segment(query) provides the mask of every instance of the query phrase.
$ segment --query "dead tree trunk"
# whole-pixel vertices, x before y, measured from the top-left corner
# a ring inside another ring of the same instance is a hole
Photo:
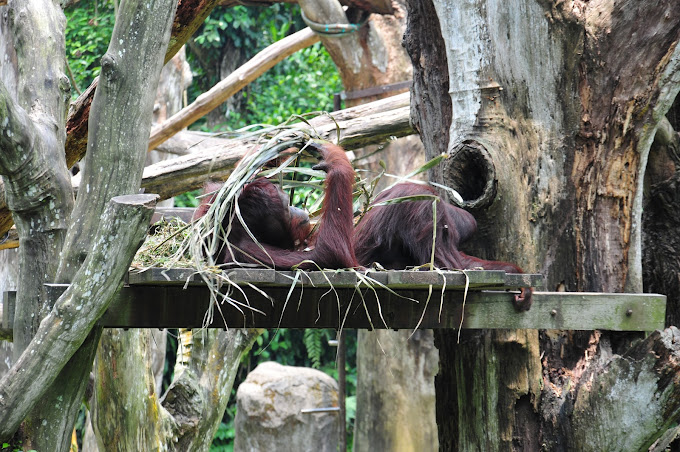
[[[480,229],[470,249],[475,255],[515,261],[528,270],[544,273],[548,289],[616,292],[642,290],[642,187],[650,147],[658,125],[680,88],[680,11],[673,2],[600,1],[551,4],[530,0],[510,3],[480,0],[452,3],[436,1],[409,1],[409,25],[405,42],[414,65],[412,116],[430,157],[447,151],[449,162],[430,176],[457,188],[477,217]],[[665,377],[677,358],[676,330],[666,330],[629,349],[631,336],[606,332],[508,331],[467,332],[458,344],[454,332],[436,334],[441,363],[436,383],[440,445],[443,450],[642,450],[652,445],[678,416],[678,404],[666,395],[679,391]],[[611,424],[612,415],[625,420],[626,434]],[[616,393],[617,384],[629,388],[624,394],[641,394],[638,400]],[[644,392],[646,381],[665,394]],[[640,347],[657,350],[653,359],[639,351]]]

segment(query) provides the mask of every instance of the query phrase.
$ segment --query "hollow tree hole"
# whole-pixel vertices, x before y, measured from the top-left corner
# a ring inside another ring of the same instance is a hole
[[[445,183],[456,190],[464,200],[462,207],[469,208],[483,208],[489,206],[495,198],[497,183],[494,164],[490,154],[482,144],[473,140],[462,142],[453,149],[449,158],[445,161],[444,174]]]

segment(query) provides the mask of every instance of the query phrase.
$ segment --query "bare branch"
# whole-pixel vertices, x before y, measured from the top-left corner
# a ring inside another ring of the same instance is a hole
[[[331,114],[335,120],[325,116],[318,117],[310,122],[315,131],[326,139],[336,141],[348,151],[371,144],[383,143],[391,138],[414,134],[409,120],[408,93],[392,98]],[[230,139],[215,147],[207,147],[189,155],[174,159],[163,161],[145,168],[142,185],[149,192],[158,193],[163,200],[200,187],[207,178],[226,179],[234,166],[257,142],[234,139]],[[310,130],[306,124],[300,124],[300,130]],[[401,102],[402,106],[394,107]]]
[[[307,27],[267,47],[246,63],[217,84],[207,92],[201,95],[190,105],[167,120],[152,131],[148,149],[152,150],[173,135],[196,121],[231,97],[269,69],[288,56],[319,41],[318,36]]]
[[[167,47],[176,4],[175,0],[156,0],[147,4],[122,3],[117,18],[117,24],[106,53],[102,58],[102,68],[100,82],[93,101],[90,113],[93,120],[88,129],[89,139],[85,170],[81,173],[86,190],[78,196],[72,215],[73,221],[69,228],[61,255],[56,282],[68,282],[80,265],[85,255],[90,249],[90,240],[99,223],[98,215],[103,211],[109,199],[118,195],[137,192],[146,156],[145,146],[151,125],[152,110],[160,72],[163,65],[163,56]],[[134,118],[134,127],[130,127],[130,118]]]

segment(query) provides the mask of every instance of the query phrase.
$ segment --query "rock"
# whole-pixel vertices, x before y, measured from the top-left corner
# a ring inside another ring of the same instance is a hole
[[[301,413],[306,409],[338,407],[338,386],[335,380],[321,371],[308,368],[284,366],[274,362],[266,362],[257,366],[239,387],[237,393],[237,414],[235,420],[236,433],[234,451],[274,451],[278,450],[319,452],[323,451],[336,452],[339,438],[339,411],[316,413]]]

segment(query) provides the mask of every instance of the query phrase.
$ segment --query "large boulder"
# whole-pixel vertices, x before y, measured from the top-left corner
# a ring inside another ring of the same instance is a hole
[[[339,438],[339,411],[305,413],[304,410],[323,408],[338,407],[338,386],[335,380],[322,372],[308,368],[284,366],[274,362],[265,362],[256,367],[239,387],[237,393],[237,413],[235,421],[236,438],[234,448],[235,452],[248,451],[274,451],[278,450],[318,452],[323,451],[336,452]]]

